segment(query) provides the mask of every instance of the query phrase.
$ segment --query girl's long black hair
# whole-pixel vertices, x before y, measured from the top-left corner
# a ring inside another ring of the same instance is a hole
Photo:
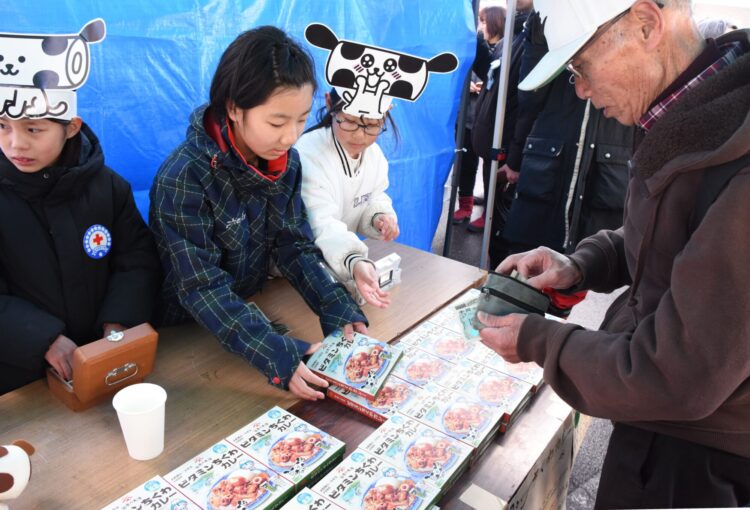
[[[262,26],[242,33],[229,45],[222,55],[212,80],[210,91],[210,111],[218,119],[225,116],[227,104],[230,99],[239,108],[245,110],[263,104],[278,87],[300,88],[309,84],[315,93],[316,82],[312,58],[304,48],[280,29],[272,26]]]

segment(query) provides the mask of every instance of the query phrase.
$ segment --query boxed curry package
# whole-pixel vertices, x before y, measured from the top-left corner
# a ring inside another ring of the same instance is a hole
[[[524,409],[531,396],[531,384],[490,368],[468,360],[464,360],[457,364],[450,378],[441,382],[442,386],[466,395],[477,397],[480,403],[492,406],[502,411],[502,423],[507,424]]]
[[[424,387],[419,396],[401,409],[402,413],[465,443],[476,449],[472,458],[476,459],[484,450],[499,429],[502,421],[503,411],[493,406],[480,402],[477,398],[450,390],[436,384],[432,383]]]
[[[191,502],[187,497],[178,491],[171,485],[162,478],[157,476],[153,478],[104,507],[103,510],[140,510],[167,509],[194,510],[200,510],[200,507]]]
[[[362,442],[359,447],[393,464],[396,468],[433,485],[443,494],[463,472],[473,451],[470,446],[404,415],[399,414],[390,418]]]
[[[313,492],[321,494],[346,510],[363,510],[398,509],[419,510],[428,509],[435,502],[439,495],[438,489],[417,477],[399,469],[386,461],[361,449],[357,449],[312,488]]]
[[[401,379],[392,373],[383,386],[376,395],[374,400],[370,401],[352,392],[332,385],[327,392],[328,397],[380,423],[385,421],[396,413],[401,407],[406,405],[421,391],[419,387]]]
[[[543,368],[533,362],[511,363],[507,362],[493,350],[481,343],[467,355],[467,359],[477,363],[512,376],[525,382],[531,385],[534,394],[543,383]]]
[[[274,407],[225,439],[246,453],[262,462],[291,481],[298,488],[315,481],[323,475],[344,456],[345,444],[327,433],[313,426],[280,407]]]
[[[347,340],[340,329],[323,339],[322,345],[310,358],[307,365],[313,372],[335,385],[355,393],[369,400],[374,400],[376,394],[384,384],[401,355],[401,350],[396,347],[359,333],[353,333],[353,340]]]
[[[400,339],[399,345],[412,345],[420,349],[449,362],[456,363],[463,359],[477,347],[480,343],[478,339],[467,339],[461,334],[443,327],[439,325],[428,322],[424,322]]]
[[[282,510],[340,510],[341,508],[329,499],[321,495],[314,492],[308,488],[305,488],[297,494],[288,502],[282,507]]]
[[[396,366],[394,370],[395,375],[419,387],[423,387],[430,382],[437,382],[449,377],[454,364],[408,343],[400,343],[397,345],[402,346],[403,354]]]
[[[221,441],[163,477],[203,510],[235,510],[239,509],[270,510],[279,508],[294,494],[294,486],[291,482],[258,460],[251,457],[229,442]]]

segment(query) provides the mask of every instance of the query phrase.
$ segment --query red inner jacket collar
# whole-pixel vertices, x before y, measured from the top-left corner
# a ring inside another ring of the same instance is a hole
[[[235,152],[246,166],[251,169],[258,175],[267,180],[274,182],[279,179],[287,167],[288,157],[288,153],[274,160],[267,161],[259,158],[261,167],[266,166],[265,170],[248,163],[236,145],[233,132],[229,123],[225,121],[229,140]],[[217,144],[221,151],[225,153],[229,151],[229,146],[226,142],[222,134],[220,125],[209,110],[204,117],[204,128],[206,132]]]

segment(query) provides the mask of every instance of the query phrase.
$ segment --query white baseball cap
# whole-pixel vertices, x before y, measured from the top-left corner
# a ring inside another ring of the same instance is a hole
[[[549,51],[518,86],[522,90],[532,90],[542,87],[554,79],[582,46],[596,33],[597,29],[611,19],[627,10],[634,4],[636,0],[535,0],[534,5],[544,26],[544,31]]]

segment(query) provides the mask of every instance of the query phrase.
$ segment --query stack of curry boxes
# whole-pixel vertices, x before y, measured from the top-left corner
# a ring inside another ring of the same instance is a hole
[[[152,479],[107,506],[104,510],[125,510],[163,508],[226,510],[248,509],[271,510],[279,508],[305,486],[314,483],[328,472],[343,458],[345,447],[344,443],[279,407],[274,407],[255,420],[164,476]]]

